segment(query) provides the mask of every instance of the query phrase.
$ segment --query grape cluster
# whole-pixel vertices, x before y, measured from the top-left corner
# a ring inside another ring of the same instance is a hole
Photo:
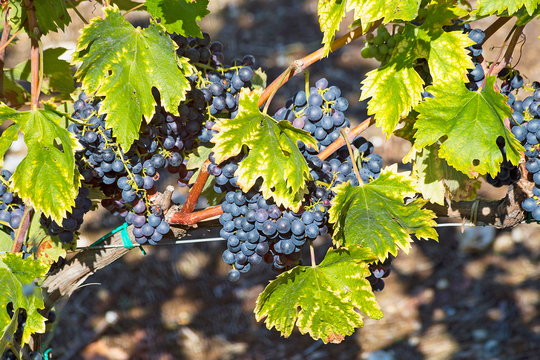
[[[527,161],[525,166],[528,172],[532,174],[532,177],[535,184],[533,188],[533,197],[525,199],[522,203],[522,208],[530,213],[535,220],[540,220],[540,207],[539,203],[540,191],[540,144],[540,113],[539,109],[540,103],[540,83],[534,81],[533,85],[534,91],[532,95],[525,98],[523,101],[517,100],[511,105],[514,111],[511,121],[513,135],[521,142],[525,149],[525,154]]]
[[[378,261],[378,262],[370,265],[369,269],[371,273],[366,279],[369,281],[373,291],[383,291],[385,284],[383,279],[389,276],[391,271],[390,267],[392,260],[391,254],[389,257],[383,262]]]
[[[361,56],[366,59],[370,58],[374,58],[381,63],[382,67],[390,60],[394,47],[400,42],[402,35],[403,27],[398,27],[398,30],[392,35],[390,34],[385,26],[382,25],[377,28],[377,34],[376,36],[371,33],[367,34],[365,45],[361,51]]]
[[[83,92],[75,104],[72,118],[86,120],[86,125],[72,124],[67,129],[75,134],[84,149],[76,154],[85,183],[90,186],[99,188],[109,198],[102,201],[102,205],[114,214],[125,217],[126,223],[135,225],[134,234],[137,242],[141,244],[148,242],[155,245],[169,229],[168,224],[165,222],[160,208],[150,205],[146,192],[154,187],[154,180],[158,178],[157,170],[162,168],[177,174],[185,165],[183,156],[181,152],[185,146],[179,138],[184,134],[178,129],[183,129],[181,120],[169,115],[165,116],[159,106],[150,123],[141,127],[141,138],[134,143],[129,151],[125,152],[117,146],[111,130],[106,128],[106,116],[96,117],[101,102],[89,100]],[[54,232],[59,232],[58,225],[49,224]],[[70,230],[63,222],[64,230]],[[67,234],[63,230],[60,234]]]
[[[282,272],[300,263],[301,249],[308,240],[312,241],[320,235],[325,235],[328,231],[327,222],[329,202],[327,207],[321,204],[316,204],[309,209],[303,208],[298,213],[287,209],[283,210],[270,200],[266,200],[257,192],[245,193],[240,190],[228,192],[222,205],[223,213],[220,217],[220,222],[223,227],[220,232],[221,236],[227,240],[227,249],[223,254],[223,260],[234,267],[228,274],[229,280],[234,281],[238,280],[241,273],[248,272],[252,265],[258,264],[264,259],[265,263],[270,263],[275,271]]]
[[[234,118],[238,112],[239,98],[238,94],[242,88],[251,88],[251,83],[254,73],[255,60],[253,56],[247,55],[242,59],[234,59],[229,67],[224,64],[223,45],[219,42],[211,42],[209,34],[203,32],[203,38],[189,38],[174,33],[171,37],[178,46],[177,55],[187,57],[191,63],[197,69],[196,73],[188,77],[192,90],[188,92],[187,100],[180,105],[180,118],[185,125],[184,134],[180,128],[178,141],[184,141],[184,151],[191,151],[197,139],[202,143],[209,142],[216,132],[212,128],[217,118]],[[185,168],[185,162],[178,172],[179,176],[178,185],[182,187],[188,185],[194,172]]]
[[[309,190],[300,209],[296,212],[278,207],[272,200],[265,200],[259,192],[257,185],[246,193],[239,189],[235,173],[245,154],[241,154],[217,165],[212,153],[209,158],[211,162],[208,168],[209,173],[215,176],[214,190],[218,193],[226,193],[222,207],[223,213],[220,217],[221,229],[220,234],[227,242],[227,248],[223,253],[223,260],[234,267],[228,273],[229,280],[234,281],[238,280],[241,274],[249,271],[252,265],[259,264],[262,260],[271,265],[275,272],[282,272],[302,263],[301,250],[305,244],[329,232],[328,213],[333,196],[332,187],[349,180],[353,186],[359,184],[353,170],[351,158],[345,146],[326,161],[322,161],[316,155],[339,137],[339,129],[349,127],[350,123],[344,114],[348,107],[348,103],[337,86],[328,86],[328,81],[324,78],[317,81],[307,97],[305,91],[298,91],[287,101],[286,106],[277,110],[274,116],[275,120],[287,120],[295,126],[308,132],[318,140],[317,149],[310,149],[300,142],[299,148],[308,163],[311,173],[315,180],[309,184]],[[382,166],[382,159],[373,152],[373,144],[359,136],[352,144],[355,154],[355,159],[360,168],[362,182],[366,183],[378,177]]]
[[[8,223],[11,228],[10,233],[13,240],[16,232],[15,231],[20,225],[24,214],[25,206],[20,198],[13,193],[9,191],[9,181],[12,175],[12,174],[9,170],[3,169],[0,173],[1,178],[0,189],[1,202],[0,205],[0,220]]]
[[[75,206],[67,213],[66,218],[63,219],[61,225],[54,221],[42,214],[40,221],[41,225],[47,228],[49,235],[58,237],[60,241],[67,244],[72,242],[74,238],[74,233],[79,230],[83,222],[83,217],[92,207],[92,201],[88,198],[89,194],[89,190],[85,187],[81,187],[75,200]]]
[[[295,93],[292,98],[286,102],[286,107],[278,108],[274,115],[275,120],[288,120],[297,128],[302,129],[310,133],[318,142],[318,149],[307,148],[302,143],[298,146],[308,161],[329,145],[340,137],[339,129],[350,127],[350,121],[345,117],[344,112],[348,109],[349,105],[348,100],[341,96],[341,90],[336,86],[329,86],[327,79],[323,78],[315,82],[315,87],[311,87],[308,95],[302,90]]]

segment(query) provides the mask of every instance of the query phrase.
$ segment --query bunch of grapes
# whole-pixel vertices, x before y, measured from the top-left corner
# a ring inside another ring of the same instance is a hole
[[[180,141],[184,141],[184,151],[190,151],[195,145],[197,138],[201,143],[209,142],[216,132],[212,128],[217,118],[234,118],[238,112],[239,98],[238,94],[242,88],[251,88],[251,83],[254,73],[255,60],[253,56],[247,55],[242,59],[234,59],[229,67],[224,64],[223,45],[219,42],[211,42],[209,34],[203,32],[203,37],[190,39],[180,35],[172,34],[172,38],[178,46],[177,55],[186,57],[197,71],[189,77],[192,90],[188,94],[188,99],[179,107],[181,120],[185,125],[185,133],[180,134]],[[194,172],[186,168],[187,161],[180,167],[179,172],[178,186],[187,186]]]
[[[317,149],[309,149],[301,142],[298,147],[306,159],[311,173],[315,180],[309,184],[309,190],[300,209],[296,212],[278,207],[272,200],[265,200],[259,192],[257,185],[246,193],[239,189],[235,172],[246,154],[241,154],[217,165],[212,154],[209,158],[211,162],[208,168],[209,173],[215,176],[214,190],[218,193],[226,193],[222,207],[223,213],[220,217],[221,229],[220,234],[227,242],[227,248],[223,254],[223,260],[234,268],[229,271],[229,280],[236,281],[254,265],[259,264],[262,260],[271,265],[273,270],[280,273],[302,263],[301,252],[304,245],[320,236],[325,235],[331,230],[328,220],[328,211],[334,194],[331,189],[336,185],[348,181],[354,186],[359,184],[353,170],[353,161],[345,146],[325,161],[321,161],[316,155],[340,136],[338,129],[351,126],[349,120],[345,118],[344,112],[348,107],[348,103],[336,86],[328,86],[327,79],[319,79],[311,90],[308,97],[304,91],[298,91],[287,101],[286,106],[277,110],[274,116],[276,120],[288,120],[296,127],[307,131],[318,140]],[[373,144],[359,136],[353,143],[354,158],[360,169],[362,182],[366,183],[378,177],[382,166],[382,159],[373,152]]]
[[[390,34],[385,26],[382,25],[377,28],[377,34],[376,36],[371,33],[367,34],[365,45],[361,51],[361,56],[365,59],[374,58],[381,63],[382,67],[390,60],[394,47],[400,42],[402,35],[403,27],[399,27],[397,31],[392,35]]]
[[[23,334],[27,319],[27,314],[25,309],[21,308],[18,312],[17,317],[17,328],[13,336],[13,342],[21,345]],[[6,347],[3,353],[0,358],[2,360],[17,360],[18,358],[10,347]],[[42,360],[43,356],[37,351],[32,351],[27,354],[22,356],[20,360]],[[12,302],[8,302],[6,309],[9,316],[11,319],[15,314],[14,307]]]
[[[142,126],[142,137],[134,143],[129,151],[125,152],[117,146],[111,130],[106,128],[106,116],[96,117],[101,102],[89,100],[83,92],[75,104],[75,111],[72,116],[76,119],[86,120],[86,125],[71,124],[67,129],[76,135],[83,148],[76,156],[85,183],[89,186],[100,188],[109,198],[102,201],[102,205],[114,214],[125,217],[127,223],[135,226],[134,234],[137,242],[155,244],[170,230],[164,219],[160,209],[151,206],[148,200],[147,191],[153,188],[158,169],[166,169],[173,173],[179,172],[184,160],[180,141],[172,136],[181,128],[181,120],[162,113],[159,106],[156,110],[156,114],[150,123]],[[67,233],[58,229],[58,224],[49,224],[54,232]],[[70,230],[66,226],[63,222],[64,230]]]
[[[25,206],[20,198],[13,193],[9,191],[9,181],[12,175],[12,174],[9,170],[3,169],[0,173],[1,178],[0,189],[1,202],[0,205],[0,221],[8,223],[11,228],[10,233],[12,239],[14,239],[15,234],[15,230],[19,228],[22,218],[24,214]]]

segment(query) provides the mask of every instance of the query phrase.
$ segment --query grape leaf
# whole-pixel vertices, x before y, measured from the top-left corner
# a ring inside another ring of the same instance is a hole
[[[14,310],[21,308],[26,310],[27,318],[22,339],[22,344],[27,344],[32,333],[45,333],[45,318],[36,310],[44,308],[43,299],[41,293],[41,289],[37,287],[29,293],[27,287],[33,288],[33,279],[44,276],[48,272],[48,267],[40,262],[31,258],[23,259],[22,253],[7,253],[0,257],[0,287],[2,290],[0,293],[0,329],[4,329],[9,326],[11,319],[6,309],[9,302],[13,303]]]
[[[69,94],[76,90],[70,67],[70,64],[66,61],[58,58],[68,50],[64,48],[50,48],[43,51],[43,71],[44,79],[41,90],[45,93],[58,92],[65,94]],[[31,82],[31,60],[28,60],[19,64],[12,69],[7,70],[7,75],[11,81],[17,81],[21,80]]]
[[[49,31],[56,32],[59,30],[64,30],[65,27],[70,24],[71,18],[66,7],[66,1],[62,0],[41,0],[33,2],[35,8],[35,12],[40,29],[45,36]]]
[[[339,26],[343,17],[345,16],[345,11],[347,3],[347,0],[320,0],[318,4],[318,14],[320,27],[323,34],[323,57],[327,56],[330,53],[332,44],[334,40],[336,32],[339,30]]]
[[[267,75],[262,69],[261,67],[253,72],[253,77],[251,80],[252,88],[256,90],[260,89],[264,90],[266,88],[267,84]]]
[[[433,203],[444,205],[445,197],[447,193],[451,200],[458,201],[468,199],[476,196],[477,192],[481,185],[480,181],[476,179],[471,179],[466,175],[450,166],[447,162],[438,156],[439,144],[434,144],[427,147],[422,148],[416,155],[414,164],[413,175],[416,179],[416,185],[422,194],[423,198],[428,200]]]
[[[412,20],[417,16],[417,11],[421,0],[350,0],[346,11],[354,10],[354,21],[360,21],[363,31],[367,30],[376,20],[383,19],[383,24],[385,24],[396,19],[407,21]]]
[[[73,64],[81,64],[75,76],[83,83],[83,88],[88,94],[96,92],[96,96],[106,96],[102,103],[100,114],[107,113],[107,127],[112,128],[119,144],[125,149],[129,148],[134,140],[138,138],[142,117],[150,121],[155,112],[155,101],[151,91],[152,87],[159,89],[162,105],[167,112],[178,115],[178,105],[185,97],[185,93],[190,87],[177,61],[172,40],[162,30],[161,24],[152,23],[147,29],[135,28],[123,18],[116,6],[104,8],[105,18],[95,18],[82,30],[73,59]]]
[[[0,108],[0,123],[10,120],[14,121],[24,135],[24,140],[28,148],[27,155],[18,166],[12,177],[13,187],[25,203],[32,203],[36,209],[44,212],[46,216],[50,216],[55,220],[59,222],[72,207],[80,184],[80,175],[75,165],[74,152],[81,148],[74,135],[70,133],[59,124],[62,119],[50,105],[45,105],[45,109],[40,109],[22,112],[18,112],[1,103]]]
[[[407,24],[402,34],[402,38],[397,45],[388,63],[384,66],[369,72],[363,82],[362,91],[360,101],[371,98],[368,104],[368,115],[375,115],[376,123],[389,137],[401,118],[407,115],[413,107],[420,102],[424,83],[414,68],[417,60],[421,58],[427,59],[434,84],[442,84],[454,78],[459,78],[463,83],[466,70],[474,66],[465,48],[475,43],[460,31],[446,32],[441,27],[452,22],[451,19],[457,18],[465,14],[463,10],[454,7],[448,8],[451,1],[447,0],[429,5],[427,19],[421,26],[417,27],[411,24]]]
[[[272,197],[278,206],[282,205],[295,210],[299,210],[303,198],[308,191],[305,181],[312,179],[306,162],[298,148],[297,141],[301,141],[311,147],[316,147],[316,141],[306,132],[293,127],[289,121],[277,121],[260,111],[257,103],[261,93],[260,89],[252,92],[242,89],[240,96],[238,115],[233,119],[218,119],[213,129],[220,132],[210,140],[215,143],[214,152],[216,164],[239,154],[244,146],[249,147],[249,153],[239,164],[235,174],[239,186],[245,193],[254,186],[258,178],[263,179],[260,189],[265,199]]]
[[[12,248],[13,244],[13,240],[9,234],[4,231],[0,230],[0,252],[10,252]]]
[[[379,178],[367,184],[356,187],[351,186],[349,182],[339,185],[334,190],[336,194],[329,212],[329,222],[334,224],[334,243],[347,247],[357,244],[367,247],[383,262],[390,253],[396,257],[398,247],[408,254],[412,242],[411,233],[422,239],[439,239],[434,227],[437,223],[432,219],[436,216],[432,211],[423,209],[424,201],[419,199],[405,205],[405,197],[413,198],[417,190],[414,185],[414,179],[403,173],[397,173],[397,165],[383,169]]]
[[[499,171],[503,156],[496,142],[498,137],[504,138],[506,145],[506,155],[511,164],[518,165],[520,160],[519,152],[524,150],[521,144],[505,126],[504,119],[512,116],[512,109],[506,104],[507,97],[494,90],[495,76],[488,76],[484,91],[470,92],[459,79],[455,79],[445,84],[428,87],[428,91],[435,96],[419,104],[416,109],[420,114],[414,126],[417,130],[415,146],[419,149],[432,144],[444,137],[446,138],[440,147],[439,156],[447,161],[449,165],[472,177],[477,173],[484,174],[489,173],[494,177]]]
[[[514,15],[523,5],[531,16],[538,6],[538,0],[478,0],[478,13],[481,15],[490,15],[496,13],[500,14],[507,11],[509,16]]]
[[[14,123],[6,129],[2,133],[0,137],[0,167],[4,167],[4,156],[7,151],[11,146],[13,142],[18,139],[19,126]]]
[[[268,329],[275,327],[283,336],[288,337],[296,324],[302,334],[309,333],[312,338],[316,340],[320,338],[325,342],[339,343],[348,335],[352,334],[357,327],[363,326],[362,316],[357,310],[361,311],[371,318],[376,319],[381,319],[383,315],[372,291],[370,283],[366,278],[370,274],[368,264],[375,261],[376,257],[367,249],[353,244],[350,248],[329,249],[323,261],[317,267],[298,266],[280,275],[268,285],[258,298],[255,310],[257,322],[265,318],[265,323]]]
[[[35,212],[32,218],[28,232],[27,249],[35,255],[36,259],[49,266],[58,261],[60,257],[66,258],[67,249],[75,250],[76,244],[65,244],[59,241],[58,236],[52,237],[50,236],[45,228],[40,224],[41,212]]]
[[[166,28],[168,33],[176,33],[185,36],[190,36],[202,38],[202,33],[197,22],[210,13],[207,7],[210,0],[147,0],[145,4],[152,17],[161,19],[161,24]]]

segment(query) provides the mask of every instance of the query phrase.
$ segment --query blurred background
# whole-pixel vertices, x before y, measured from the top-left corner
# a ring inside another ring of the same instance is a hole
[[[278,359],[298,360],[305,359],[433,360],[452,359],[539,359],[540,350],[540,232],[536,224],[524,224],[513,229],[499,231],[489,227],[439,227],[440,242],[416,242],[408,256],[402,253],[395,260],[384,290],[376,294],[385,316],[379,321],[365,319],[365,325],[339,345],[325,345],[295,331],[287,340],[255,320],[253,312],[257,296],[275,275],[265,263],[257,266],[235,283],[230,283],[226,277],[229,268],[220,258],[226,242],[170,246],[146,247],[147,255],[135,250],[93,276],[71,297],[57,306],[58,320],[46,339],[46,347],[52,349],[52,359],[145,359],[171,360],[176,359],[243,359],[247,360]],[[202,29],[224,44],[226,61],[249,54],[255,56],[257,63],[267,74],[269,84],[292,62],[318,49],[322,38],[318,25],[316,0],[209,0],[211,13],[201,21]],[[378,66],[376,60],[363,60],[360,55],[364,39],[359,39],[309,68],[312,85],[319,78],[326,77],[331,85],[338,85],[351,105],[346,115],[356,125],[367,117],[365,102],[359,104],[360,84],[367,72]],[[537,21],[526,26],[524,42],[516,48],[515,58],[520,58],[518,68],[527,81],[540,80],[538,37],[540,33]],[[401,160],[410,148],[409,142],[392,138],[388,142],[378,129],[372,127],[362,135],[373,143],[387,166],[397,162],[402,170],[411,170],[410,164],[402,165]],[[90,243],[122,223],[104,211],[96,211],[85,221],[79,245]],[[59,47],[74,49],[83,22],[70,10],[73,23],[63,32],[49,35],[43,39],[44,48]],[[8,48],[6,62],[7,69],[29,58],[28,37],[21,35],[17,44]],[[271,105],[274,109],[280,106],[296,91],[303,88],[303,77],[299,75],[279,90]],[[489,60],[496,59],[512,21],[484,45],[484,56]],[[24,141],[17,141],[6,157],[6,168],[13,170],[25,154]],[[94,1],[86,1],[79,8],[87,19],[102,15],[101,6]],[[496,189],[484,184],[479,193],[480,197],[496,199],[504,196],[507,187]],[[330,245],[330,238],[320,238],[316,241],[317,259],[321,260]],[[149,20],[143,13],[133,12],[126,17],[135,25],[146,26]],[[217,237],[219,232],[201,230],[191,238]],[[473,24],[473,28],[486,28],[495,18],[488,18]],[[344,35],[351,20],[347,17],[339,33]],[[175,198],[180,199],[186,194],[179,189]],[[163,181],[163,185],[177,182],[171,178]],[[68,61],[71,55],[67,53],[62,56]]]

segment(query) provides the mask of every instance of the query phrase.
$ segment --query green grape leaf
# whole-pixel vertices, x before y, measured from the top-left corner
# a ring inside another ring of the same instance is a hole
[[[10,252],[12,248],[13,244],[13,241],[11,237],[7,232],[3,231],[0,228],[0,252]]]
[[[481,15],[491,15],[496,13],[500,14],[506,11],[508,16],[514,15],[520,8],[524,6],[529,15],[532,15],[538,6],[538,0],[478,0],[478,13]]]
[[[439,144],[435,144],[422,148],[416,155],[413,172],[413,177],[417,180],[416,185],[422,194],[423,198],[428,200],[433,203],[445,205],[445,194],[448,194],[450,200],[459,201],[475,197],[481,185],[480,181],[476,179],[471,179],[466,175],[452,167],[443,159],[438,156]]]
[[[258,297],[255,312],[257,321],[264,319],[268,329],[276,328],[283,336],[288,337],[296,324],[302,334],[309,333],[314,340],[321,339],[326,343],[339,343],[347,336],[353,333],[355,328],[363,326],[363,318],[358,309],[373,319],[381,319],[383,315],[372,291],[370,283],[366,278],[370,273],[368,266],[371,262],[376,261],[376,257],[366,248],[352,244],[349,248],[329,249],[323,261],[317,267],[298,266],[280,275],[268,285]]]
[[[540,7],[537,7],[533,12],[529,14],[529,13],[525,7],[521,7],[514,15],[516,18],[515,26],[523,26],[527,24],[531,21],[538,17],[540,14]],[[500,15],[498,16],[504,16],[504,14]]]
[[[40,224],[41,212],[35,212],[32,218],[28,232],[28,238],[27,243],[28,252],[32,252],[36,259],[49,266],[58,261],[60,257],[66,258],[67,249],[75,250],[75,244],[65,244],[59,241],[58,236],[52,237],[48,234],[47,229]]]
[[[417,15],[417,11],[420,4],[420,0],[349,0],[347,11],[354,10],[354,21],[362,23],[362,28],[365,32],[376,20],[383,19],[383,25],[397,19],[406,21],[413,20]]]
[[[435,214],[429,210],[421,209],[426,201],[419,199],[405,205],[405,198],[413,198],[417,192],[413,179],[404,173],[397,173],[397,165],[383,169],[379,178],[367,184],[355,187],[348,182],[337,186],[334,191],[336,195],[329,211],[329,222],[334,224],[334,243],[347,247],[357,244],[367,247],[383,262],[390,253],[396,257],[398,247],[407,253],[412,245],[411,233],[421,239],[439,239],[435,229]]]
[[[62,0],[40,0],[32,2],[35,7],[35,12],[40,29],[44,35],[47,35],[49,31],[56,32],[60,30],[64,30],[65,27],[70,24],[71,18],[66,7],[66,1]]]
[[[11,146],[13,142],[18,139],[19,126],[14,123],[6,129],[2,133],[0,137],[0,167],[4,167],[4,156],[7,151]]]
[[[265,89],[267,85],[267,75],[262,69],[261,67],[253,72],[253,77],[251,80],[252,87],[254,90]]]
[[[14,121],[24,135],[24,140],[28,148],[27,155],[18,166],[11,179],[14,189],[25,203],[31,203],[37,209],[59,222],[71,208],[75,204],[74,200],[77,194],[80,183],[80,176],[75,164],[74,152],[81,148],[74,135],[70,133],[60,125],[61,118],[53,108],[46,104],[44,109],[40,109],[22,112],[18,112],[1,103],[0,108],[0,124],[9,119]]]
[[[250,92],[243,89],[240,95],[238,115],[233,119],[218,119],[213,129],[220,132],[210,140],[216,144],[213,149],[216,163],[220,163],[239,154],[244,146],[249,147],[249,153],[239,164],[235,174],[238,178],[238,184],[242,190],[246,192],[253,187],[259,178],[263,179],[260,189],[265,199],[272,197],[278,206],[282,205],[295,211],[300,208],[304,196],[308,191],[305,181],[312,179],[308,166],[297,145],[298,140],[311,147],[316,147],[316,141],[306,132],[293,127],[291,123],[287,121],[276,122],[273,118],[261,112],[258,106],[261,90]]]
[[[360,101],[371,98],[368,104],[368,115],[375,115],[376,123],[390,137],[401,118],[406,116],[414,106],[421,102],[424,82],[414,68],[417,60],[421,58],[427,59],[434,84],[443,84],[453,78],[457,78],[464,82],[467,69],[472,68],[473,64],[467,53],[466,47],[475,44],[466,35],[459,31],[445,32],[441,26],[451,23],[451,19],[457,18],[465,14],[463,10],[453,7],[447,8],[452,1],[446,0],[429,6],[426,21],[418,27],[407,23],[402,34],[402,38],[397,45],[388,63],[384,66],[369,72],[363,82],[362,91]]]
[[[177,61],[174,45],[169,36],[162,31],[161,25],[153,23],[146,29],[135,28],[123,18],[116,6],[104,8],[105,18],[95,17],[82,31],[72,63],[80,66],[75,76],[82,82],[84,90],[89,94],[95,92],[97,96],[106,96],[102,103],[100,114],[107,113],[107,126],[112,128],[119,144],[126,150],[139,136],[139,131],[143,115],[149,123],[155,112],[155,101],[151,90],[153,86],[159,90],[162,106],[167,112],[178,116],[178,105],[185,97],[185,92],[191,88]]]
[[[428,91],[435,96],[419,104],[416,109],[420,114],[414,126],[417,130],[415,146],[419,149],[441,140],[442,142],[438,153],[440,157],[446,160],[449,165],[471,177],[475,177],[476,173],[483,174],[488,173],[495,177],[499,171],[503,156],[496,142],[498,137],[504,138],[506,146],[506,157],[513,165],[518,165],[520,160],[520,151],[524,151],[523,147],[504,124],[504,119],[512,116],[512,109],[506,104],[507,97],[494,90],[495,76],[488,76],[484,91],[470,92],[458,78],[446,83],[428,87]]]
[[[0,293],[0,329],[6,329],[12,321],[6,309],[9,302],[13,303],[13,309],[16,310],[20,308],[26,310],[27,318],[22,338],[22,345],[28,343],[32,333],[45,333],[45,318],[36,310],[44,308],[43,300],[40,287],[35,287],[32,291],[27,288],[33,289],[33,279],[45,276],[49,267],[40,262],[31,258],[23,259],[22,253],[6,253],[0,257],[0,287],[2,290]]]
[[[199,170],[208,159],[210,154],[213,150],[214,144],[209,143],[205,143],[200,145],[196,148],[189,154],[188,161],[186,168],[192,170],[196,169]],[[195,177],[193,175],[192,179]]]
[[[162,24],[169,33],[176,33],[185,36],[190,36],[202,38],[202,33],[197,22],[210,13],[207,7],[210,0],[147,0],[146,4],[148,11],[155,19],[160,18]]]
[[[330,53],[332,44],[334,40],[336,32],[339,30],[339,26],[343,17],[345,16],[345,11],[347,3],[347,0],[319,0],[318,7],[318,14],[320,27],[323,34],[323,38],[322,42],[324,46],[323,49],[323,57],[327,56]]]
[[[44,80],[42,86],[42,91],[47,94],[51,94],[51,92],[59,92],[65,94],[69,94],[76,90],[69,62],[58,58],[68,50],[64,48],[50,48],[43,51],[43,70]],[[31,60],[28,60],[19,64],[12,69],[7,69],[7,75],[12,82],[20,80],[31,82]]]
[[[26,100],[28,96],[28,93],[25,88],[15,81],[14,80],[9,72],[10,69],[5,69],[3,74],[4,90],[4,96],[7,101],[11,104],[17,104],[16,106],[20,107]]]

